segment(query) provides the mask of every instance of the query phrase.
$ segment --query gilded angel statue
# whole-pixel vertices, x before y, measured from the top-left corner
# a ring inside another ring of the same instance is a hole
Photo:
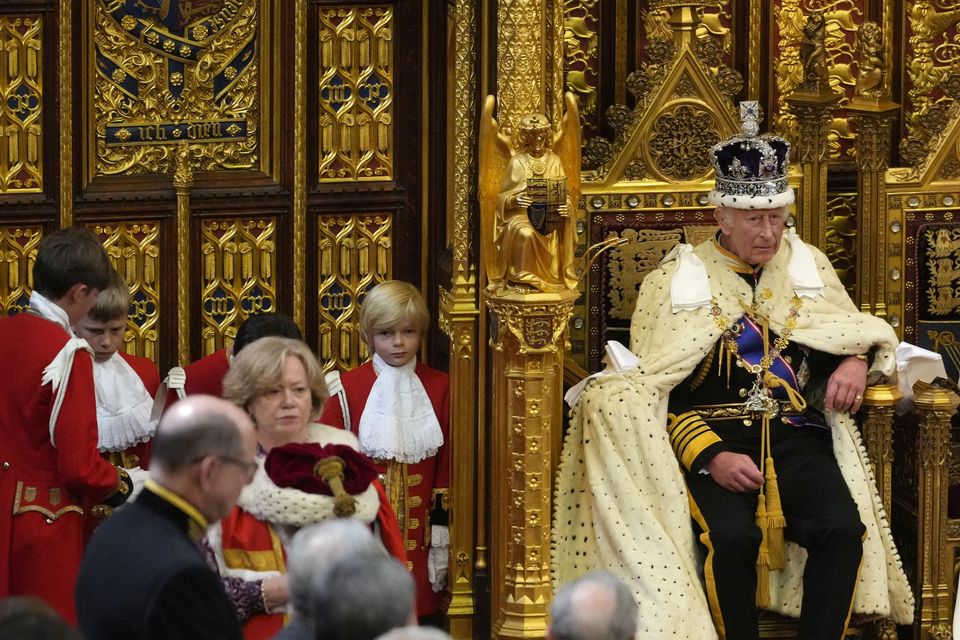
[[[490,291],[500,291],[510,287],[523,290],[547,292],[575,289],[579,280],[574,263],[576,235],[574,213],[580,190],[580,128],[576,97],[570,92],[565,94],[566,111],[556,134],[547,118],[541,114],[528,114],[520,120],[517,135],[518,151],[502,133],[493,117],[495,98],[487,96],[481,118],[479,152],[479,195],[481,214],[481,243]]]

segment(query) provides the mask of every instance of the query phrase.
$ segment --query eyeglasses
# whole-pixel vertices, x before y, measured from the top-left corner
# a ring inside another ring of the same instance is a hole
[[[217,457],[221,460],[227,463],[236,465],[250,477],[254,475],[258,469],[258,465],[257,461],[249,461],[229,456],[218,455]]]
[[[253,477],[258,469],[258,464],[257,460],[249,461],[231,456],[218,454],[207,454],[212,455],[223,462],[237,466],[249,477]],[[191,461],[192,465],[200,462],[208,456],[201,456]]]

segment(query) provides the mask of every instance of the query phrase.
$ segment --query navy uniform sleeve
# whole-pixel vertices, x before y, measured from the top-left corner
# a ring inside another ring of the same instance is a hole
[[[671,445],[678,460],[687,472],[699,472],[719,453],[726,450],[723,441],[709,426],[691,404],[691,381],[705,364],[701,363],[690,377],[684,380],[671,391],[669,396],[667,429]],[[710,360],[709,354],[705,360]]]

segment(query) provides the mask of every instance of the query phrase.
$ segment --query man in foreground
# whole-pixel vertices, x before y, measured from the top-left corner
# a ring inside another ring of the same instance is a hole
[[[318,577],[340,558],[360,553],[375,553],[382,550],[369,528],[353,517],[326,521],[303,528],[293,536],[288,557],[288,585],[291,608],[289,624],[276,636],[274,640],[311,640],[314,636],[316,613],[313,609],[313,585],[322,584]]]
[[[565,585],[558,590],[551,605],[551,621],[547,636],[548,640],[633,640],[637,627],[637,605],[629,589],[613,574],[603,571],[595,571]]]
[[[177,403],[162,418],[153,441],[150,479],[134,503],[120,510],[97,529],[85,555],[75,591],[80,630],[88,637],[103,640],[127,638],[156,638],[229,639],[242,637],[239,622],[219,581],[201,554],[198,543],[209,523],[223,518],[233,508],[243,487],[251,481],[255,468],[256,442],[252,423],[244,412],[228,402],[208,396],[197,395]]]
[[[859,409],[870,363],[878,375],[891,374],[897,338],[887,322],[858,312],[824,255],[784,228],[793,193],[787,182],[789,146],[782,138],[758,135],[757,104],[743,103],[744,132],[710,149],[717,179],[710,197],[720,229],[715,239],[697,247],[679,246],[643,281],[631,327],[632,351],[639,357],[640,369],[591,385],[575,412],[561,463],[557,513],[557,579],[560,584],[599,564],[630,582],[641,608],[641,637],[701,636],[710,625],[721,638],[757,639],[757,607],[800,617],[800,638],[841,638],[852,611],[889,617],[898,622],[911,621],[913,603],[851,414]],[[702,586],[698,576],[699,560],[690,530],[691,515],[705,555]]]

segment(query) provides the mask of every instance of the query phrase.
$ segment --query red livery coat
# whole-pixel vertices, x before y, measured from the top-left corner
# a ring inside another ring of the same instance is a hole
[[[222,387],[223,379],[229,369],[229,360],[226,349],[221,349],[184,367],[185,377],[184,394],[189,395],[200,394],[211,395],[215,397],[222,397]],[[166,408],[168,408],[179,399],[175,391],[171,389],[168,393],[166,401]]]
[[[439,449],[436,455],[414,464],[399,464],[394,461],[374,461],[385,481],[386,491],[399,522],[407,553],[408,565],[415,579],[417,592],[417,612],[419,616],[437,613],[439,606],[439,594],[434,593],[428,579],[427,567],[429,515],[436,494],[449,488],[450,467],[449,450],[449,378],[447,374],[418,362],[415,371],[425,389],[442,430],[444,443]],[[350,430],[357,435],[361,417],[376,377],[372,362],[368,362],[342,375],[341,380],[346,395],[350,418]],[[325,405],[319,423],[345,428],[344,415],[337,397],[332,397]]]
[[[92,357],[85,351],[76,352],[54,432],[56,447],[51,444],[49,423],[54,395],[49,384],[41,385],[43,371],[71,337],[60,325],[37,316],[24,313],[0,319],[0,427],[0,596],[33,595],[46,601],[71,623],[76,624],[73,590],[84,548],[85,510],[112,495],[118,488],[118,470],[99,455]]]

